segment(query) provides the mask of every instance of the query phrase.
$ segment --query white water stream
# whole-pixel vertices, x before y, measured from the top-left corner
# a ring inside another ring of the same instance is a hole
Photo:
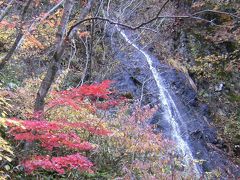
[[[124,32],[117,27],[118,30],[121,34],[124,39],[142,54],[143,54],[148,64],[158,88],[159,94],[159,99],[162,104],[162,106],[164,113],[164,117],[167,122],[171,125],[172,130],[171,135],[173,140],[176,142],[178,150],[179,153],[184,156],[184,158],[186,165],[190,165],[190,162],[193,162],[194,167],[193,168],[197,175],[200,173],[198,168],[194,161],[190,148],[186,142],[184,140],[181,135],[180,129],[177,120],[183,124],[184,124],[184,122],[178,109],[173,99],[170,94],[166,88],[162,78],[161,77],[154,66],[153,65],[153,61],[149,54],[148,54],[131,41]]]

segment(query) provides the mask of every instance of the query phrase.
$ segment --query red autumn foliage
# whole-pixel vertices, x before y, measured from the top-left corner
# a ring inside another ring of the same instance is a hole
[[[91,169],[90,168],[94,165],[86,158],[78,153],[76,154],[70,155],[62,157],[54,157],[50,158],[50,156],[36,156],[31,160],[24,161],[23,164],[25,168],[28,173],[31,173],[37,169],[41,168],[46,170],[50,170],[58,172],[59,174],[63,174],[65,173],[65,169],[69,170],[73,169],[77,169],[80,171],[86,171],[90,173],[92,173]]]
[[[26,120],[24,121],[15,119],[15,121],[21,124],[23,126],[16,126],[9,123],[10,128],[12,129],[8,132],[13,136],[14,136],[15,140],[24,140],[30,142],[37,141],[41,143],[41,146],[51,151],[55,147],[65,147],[68,149],[89,150],[93,149],[91,144],[80,139],[78,135],[74,131],[84,129],[91,133],[97,135],[110,135],[111,131],[100,127],[96,127],[84,122],[79,122],[75,123],[64,121],[59,121],[49,122],[46,120]]]
[[[58,154],[69,152],[67,151],[61,151],[61,149],[69,150],[77,152],[82,151],[88,151],[94,149],[93,145],[84,139],[80,138],[79,134],[85,131],[92,134],[100,136],[101,135],[108,135],[112,133],[100,125],[96,126],[91,123],[91,119],[83,122],[70,122],[65,119],[61,119],[50,121],[44,118],[44,112],[37,112],[32,115],[30,115],[28,120],[13,119],[13,120],[7,123],[10,128],[9,133],[13,136],[15,140],[25,141],[30,143],[35,142],[34,144],[39,146],[49,152],[50,156],[54,150]],[[54,97],[48,104],[48,108],[52,109],[61,106],[68,106],[78,110],[83,106],[96,109],[99,108],[104,110],[117,105],[122,99],[113,100],[113,92],[109,90],[110,86],[112,82],[107,80],[102,82],[91,85],[84,85],[80,87],[64,91],[56,92],[53,93]],[[36,155],[26,160],[21,164],[25,167],[26,172],[30,173],[39,169],[43,169],[57,172],[61,174],[65,173],[65,170],[77,169],[81,171],[92,172],[91,167],[94,165],[85,157],[78,153],[72,155],[56,157],[52,157],[51,159],[49,155],[42,156],[40,155]],[[88,100],[88,104],[84,102]]]
[[[114,82],[107,80],[104,81],[100,83],[96,83],[91,85],[83,85],[77,88],[72,88],[72,89],[59,92],[53,92],[53,94],[56,98],[51,101],[48,105],[48,108],[52,108],[61,105],[69,106],[77,110],[79,110],[81,106],[85,106],[87,105],[84,100],[87,98],[87,99],[91,101],[91,106],[89,107],[93,109],[92,110],[100,109],[105,110],[115,106],[119,104],[123,99],[121,98],[116,99],[116,98],[111,96],[114,92],[109,90],[110,85]]]
[[[2,20],[0,23],[0,29],[3,28],[10,29],[14,29],[16,25],[16,23],[14,22],[11,23],[6,20]]]

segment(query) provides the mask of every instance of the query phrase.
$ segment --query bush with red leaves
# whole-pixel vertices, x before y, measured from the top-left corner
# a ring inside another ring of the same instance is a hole
[[[62,105],[66,105],[78,110],[83,106],[86,106],[85,100],[86,98],[91,101],[91,106],[92,110],[101,109],[105,110],[115,106],[121,101],[124,99],[120,98],[116,99],[116,97],[113,97],[114,92],[110,91],[109,88],[112,82],[113,81],[107,80],[106,80],[101,83],[98,83],[90,85],[83,85],[77,88],[71,88],[73,89],[57,92],[53,92],[53,95],[56,97],[48,103],[48,108],[51,108]]]
[[[95,126],[91,124],[91,120],[82,122],[70,122],[67,120],[59,120],[49,121],[44,118],[44,113],[37,112],[30,116],[28,120],[24,120],[16,119],[9,121],[8,126],[10,127],[9,134],[13,136],[15,140],[24,141],[31,143],[36,147],[40,148],[46,152],[44,156],[40,153],[26,159],[22,163],[27,173],[31,173],[36,170],[41,169],[50,171],[54,171],[60,174],[64,174],[66,170],[76,169],[82,172],[87,172],[91,173],[93,164],[87,158],[78,152],[93,150],[95,146],[80,137],[82,130],[87,131],[88,133],[100,136],[105,136],[110,134],[112,132],[100,126]],[[93,85],[84,85],[80,87],[58,92],[54,92],[54,98],[47,104],[48,109],[56,108],[60,106],[66,106],[71,107],[77,110],[81,110],[81,107],[86,105],[86,98],[90,104],[89,108],[93,110],[102,109],[109,109],[109,108],[117,105],[122,99],[113,99],[113,92],[109,90],[111,83],[112,82],[107,80]],[[63,156],[52,157],[53,152],[56,154]],[[66,155],[66,152],[75,153],[70,155]]]
[[[65,173],[65,169],[69,170],[73,169],[77,169],[80,171],[85,171],[91,173],[92,173],[91,169],[90,168],[94,165],[86,158],[78,153],[76,154],[60,157],[54,157],[50,158],[50,156],[35,156],[32,160],[28,160],[24,162],[23,162],[26,172],[31,173],[40,167],[43,169],[55,171],[59,173],[59,174],[63,174]]]

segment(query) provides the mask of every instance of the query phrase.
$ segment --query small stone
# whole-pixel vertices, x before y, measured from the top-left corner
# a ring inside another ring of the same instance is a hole
[[[224,85],[225,84],[221,83],[220,84],[215,86],[215,92],[219,92],[223,90]]]
[[[224,117],[226,116],[226,112],[225,114],[222,109],[218,109],[217,113],[221,116]]]

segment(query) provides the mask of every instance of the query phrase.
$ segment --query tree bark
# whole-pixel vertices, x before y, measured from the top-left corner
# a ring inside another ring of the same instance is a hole
[[[4,58],[1,60],[0,65],[0,71],[2,70],[7,63],[11,58],[18,46],[23,36],[23,34],[22,30],[25,18],[30,5],[32,1],[33,0],[28,0],[27,4],[24,6],[21,16],[21,24],[18,30],[17,36],[15,40],[15,41],[10,49]]]
[[[7,6],[2,12],[0,16],[0,22],[1,22],[10,10],[13,5],[13,3],[16,1],[14,0],[10,0],[10,2],[8,2]]]
[[[11,58],[15,51],[18,46],[19,43],[23,36],[22,32],[20,32],[21,30],[18,32],[20,33],[18,33],[16,38],[15,41],[10,49],[6,55],[2,60],[0,63],[0,71],[4,68],[7,63]]]
[[[34,110],[35,112],[39,111],[43,111],[44,109],[45,98],[53,82],[55,77],[58,70],[59,63],[64,53],[65,39],[66,29],[72,10],[74,3],[74,1],[72,0],[66,0],[65,4],[64,5],[64,12],[62,16],[61,21],[56,34],[56,49],[50,63],[46,74],[42,82],[38,91],[37,96],[35,102]]]
[[[62,56],[64,53],[64,48],[65,44],[64,39],[65,39],[66,27],[73,5],[73,0],[69,0],[65,2],[64,11],[59,28],[57,34],[57,40],[56,44],[57,44],[56,50],[50,64],[48,68],[47,73],[40,86],[39,90],[37,94],[37,97],[35,101],[35,105],[34,108],[35,112],[44,110],[45,98],[53,82],[59,67],[59,61],[61,60]],[[87,6],[85,7],[80,16],[79,19],[84,19],[87,15],[91,7],[94,0],[90,0]]]

